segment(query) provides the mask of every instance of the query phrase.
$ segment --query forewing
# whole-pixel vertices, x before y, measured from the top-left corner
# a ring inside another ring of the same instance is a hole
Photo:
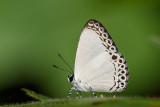
[[[123,91],[126,87],[128,83],[129,75],[128,69],[126,61],[123,56],[119,53],[117,48],[114,42],[111,37],[107,31],[101,23],[97,21],[92,19],[87,22],[81,34],[77,50],[75,64],[75,71],[74,73],[76,82],[77,81],[81,81],[88,84],[92,89],[92,91],[103,92]]]

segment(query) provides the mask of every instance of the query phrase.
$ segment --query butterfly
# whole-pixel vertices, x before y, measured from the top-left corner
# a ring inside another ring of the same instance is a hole
[[[73,84],[73,88],[70,89],[68,97],[69,98],[72,92],[72,90],[76,90],[76,97],[78,94],[79,91],[81,97],[81,92],[93,92],[93,95],[96,96],[95,92],[120,92],[125,90],[128,84],[129,78],[128,66],[124,57],[118,50],[113,40],[103,25],[99,22],[93,19],[90,19],[85,25],[82,31],[78,45],[76,54],[75,63],[74,73],[70,76],[68,76],[68,81]],[[59,56],[63,59],[60,55]]]

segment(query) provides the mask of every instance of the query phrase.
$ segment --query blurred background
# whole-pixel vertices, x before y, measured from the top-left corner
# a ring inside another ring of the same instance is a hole
[[[80,35],[85,23],[90,19],[95,19],[101,22],[109,32],[120,51],[126,58],[129,68],[129,73],[130,75],[128,87],[124,92],[118,93],[114,93],[114,95],[139,96],[160,95],[160,88],[159,84],[160,80],[159,76],[160,74],[160,20],[160,2],[157,0],[136,0],[132,1],[122,0],[83,0],[79,1],[71,0],[44,0],[13,0],[15,1],[1,0],[0,3],[0,103],[3,103],[25,101],[29,99],[21,90],[21,88],[28,88],[37,92],[53,98],[66,98],[70,89],[73,86],[66,80],[69,73],[58,70],[52,67],[53,64],[68,70],[68,68],[57,55],[59,52],[74,70],[74,63],[76,51]],[[83,96],[92,96],[92,93],[82,93]],[[105,95],[111,95],[113,94],[103,93]]]

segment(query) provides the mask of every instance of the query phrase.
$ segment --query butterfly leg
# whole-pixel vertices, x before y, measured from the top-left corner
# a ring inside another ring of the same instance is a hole
[[[75,87],[74,87],[70,89],[69,94],[67,98],[69,98],[72,92],[72,90],[75,90]]]
[[[80,97],[81,99],[82,95],[81,97],[81,91],[79,91]]]
[[[97,97],[95,92],[94,91],[93,94],[95,97],[96,99]]]
[[[78,98],[78,90],[75,86],[76,94],[76,98]]]

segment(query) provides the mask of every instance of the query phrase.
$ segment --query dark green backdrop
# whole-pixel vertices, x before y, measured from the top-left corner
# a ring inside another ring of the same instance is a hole
[[[68,91],[73,86],[67,82],[67,77],[69,74],[55,69],[51,66],[54,64],[67,69],[66,65],[61,61],[57,54],[59,52],[74,69],[74,61],[79,37],[85,23],[90,19],[95,19],[101,22],[105,26],[115,42],[120,51],[125,57],[128,63],[130,76],[129,80],[129,84],[126,90],[119,94],[124,95],[155,95],[160,94],[160,88],[159,84],[160,80],[160,29],[160,3],[155,0],[145,0],[141,1],[137,0],[132,1],[122,0],[82,0],[80,1],[70,0],[11,0],[1,0],[0,3],[0,91],[2,92],[10,88],[17,87],[19,88],[28,86],[34,88],[38,92],[50,96],[54,98],[65,97],[68,95]],[[90,96],[92,94],[86,94]]]

